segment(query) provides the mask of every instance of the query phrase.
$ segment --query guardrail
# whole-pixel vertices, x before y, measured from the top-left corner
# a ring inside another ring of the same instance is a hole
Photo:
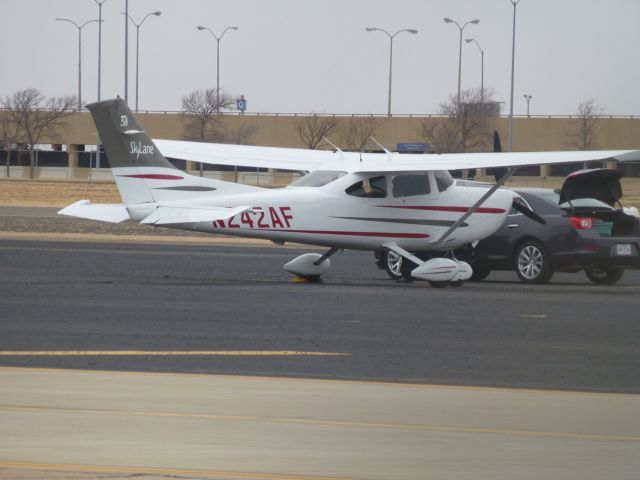
[[[376,113],[369,114],[359,113],[304,112],[255,112],[221,111],[219,115],[228,116],[241,116],[302,117],[317,116],[343,118],[365,118],[369,117],[382,118],[446,118],[447,115],[436,113],[396,114]],[[580,115],[552,114],[541,114],[521,115],[515,114],[513,118],[550,119],[554,118],[561,119],[573,119],[584,118]],[[600,114],[591,116],[588,118],[603,119],[639,119],[640,115],[636,114]],[[140,110],[135,114],[153,114],[176,115],[184,115],[185,111],[167,110]],[[509,115],[501,115],[494,118],[509,118]],[[9,110],[0,107],[0,112]],[[41,109],[43,112],[47,109]]]

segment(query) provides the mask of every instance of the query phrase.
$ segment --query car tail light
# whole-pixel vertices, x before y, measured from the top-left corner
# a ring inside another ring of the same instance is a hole
[[[592,218],[588,217],[575,217],[573,216],[568,218],[573,228],[577,230],[589,229],[593,229],[593,223]]]

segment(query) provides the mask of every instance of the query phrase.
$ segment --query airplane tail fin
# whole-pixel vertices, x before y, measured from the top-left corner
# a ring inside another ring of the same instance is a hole
[[[92,116],[104,147],[120,194],[124,204],[139,204],[201,197],[202,195],[239,193],[256,188],[247,186],[189,175],[173,166],[160,152],[150,137],[142,128],[125,102],[119,98],[97,102],[86,105]]]

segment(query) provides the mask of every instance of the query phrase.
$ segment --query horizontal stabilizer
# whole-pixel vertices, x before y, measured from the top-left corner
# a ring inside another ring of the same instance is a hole
[[[93,204],[88,200],[80,200],[68,206],[57,212],[59,214],[74,217],[114,223],[118,223],[130,219],[130,217],[124,204]]]
[[[227,219],[251,209],[249,206],[242,206],[230,208],[226,207],[199,207],[165,206],[160,206],[140,222],[144,224],[164,225],[205,222],[210,222]]]

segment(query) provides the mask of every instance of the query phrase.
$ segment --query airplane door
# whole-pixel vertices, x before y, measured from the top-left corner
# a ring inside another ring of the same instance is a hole
[[[410,224],[414,232],[417,224],[420,230],[432,237],[434,233],[432,227],[427,224],[429,213],[419,208],[433,203],[432,199],[433,195],[429,176],[427,172],[407,172],[390,175],[389,181],[390,199],[391,204],[398,209],[396,215],[402,219],[407,219],[406,223],[397,222],[394,226],[395,231],[406,231]]]

